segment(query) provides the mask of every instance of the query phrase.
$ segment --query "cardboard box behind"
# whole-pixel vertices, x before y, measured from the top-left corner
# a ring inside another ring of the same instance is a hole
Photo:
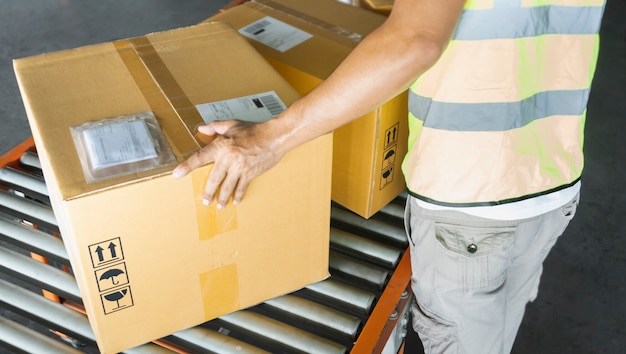
[[[229,9],[206,20],[232,23],[254,46],[302,95],[307,94],[331,74],[361,40],[384,22],[385,17],[368,10],[344,4],[334,0],[303,1],[299,0],[255,0]],[[353,122],[336,130],[334,136],[332,200],[367,219],[406,189],[400,163],[407,152],[408,122],[408,99],[406,91]]]
[[[332,139],[330,135],[323,136],[292,151],[273,169],[253,181],[242,204],[219,210],[201,203],[201,193],[211,166],[207,166],[178,181],[170,175],[175,163],[155,169],[86,184],[69,128],[85,122],[152,110],[178,161],[182,161],[202,145],[194,138],[194,128],[204,121],[195,105],[244,97],[270,91],[288,105],[300,96],[231,26],[221,23],[209,23],[201,25],[124,40],[16,60],[14,66],[50,193],[55,213],[99,348],[104,353],[113,353],[153,340],[231,312],[295,290],[328,277],[328,251]]]

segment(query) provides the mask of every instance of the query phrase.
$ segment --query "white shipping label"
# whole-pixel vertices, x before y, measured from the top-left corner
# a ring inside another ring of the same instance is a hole
[[[140,120],[134,121],[122,122],[101,126],[94,127],[83,131],[83,140],[86,150],[86,152],[94,170],[109,167],[116,165],[130,163],[158,157],[152,138],[144,121]]]
[[[286,106],[274,91],[269,91],[264,93],[209,103],[195,105],[205,122],[208,123],[218,120],[230,120],[235,119],[244,121],[260,123],[268,120],[276,116],[286,109]]]
[[[308,33],[274,18],[267,16],[242,28],[239,31],[242,35],[260,42],[272,48],[281,52],[284,52],[314,36]]]

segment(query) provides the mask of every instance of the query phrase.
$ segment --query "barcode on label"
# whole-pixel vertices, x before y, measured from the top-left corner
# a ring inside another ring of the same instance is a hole
[[[273,117],[277,116],[278,115],[283,112],[284,108],[283,107],[276,98],[275,96],[270,95],[260,96],[259,98],[265,107],[269,110]]]
[[[195,105],[204,121],[208,123],[213,121],[235,119],[252,122],[264,122],[282,113],[287,108],[275,91],[268,91],[252,95],[213,102]]]
[[[269,47],[281,52],[285,52],[309,39],[313,37],[313,35],[270,16],[266,16],[239,29],[238,32],[244,36],[264,44]]]
[[[244,29],[244,31],[252,35],[257,35],[263,32],[267,26],[271,24],[271,22],[267,20],[261,20],[251,25],[250,25]]]

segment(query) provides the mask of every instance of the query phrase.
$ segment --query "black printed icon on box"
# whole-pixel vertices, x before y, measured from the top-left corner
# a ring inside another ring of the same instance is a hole
[[[384,151],[383,161],[382,164],[382,168],[385,169],[390,166],[394,164],[396,160],[396,145],[392,145],[388,150]]]
[[[392,145],[397,143],[399,136],[399,123],[396,123],[385,131],[384,139],[385,139],[384,145],[384,149],[386,150]]]
[[[394,169],[394,165],[392,165],[387,168],[383,170],[381,176],[380,189],[382,189],[393,181]]]
[[[94,269],[110,263],[123,260],[124,258],[121,241],[119,237],[91,245],[90,244],[89,249],[92,262]]]
[[[105,315],[127,308],[131,307],[134,305],[130,287],[129,286],[117,289],[110,292],[101,294],[101,299]]]
[[[99,269],[95,271],[95,275],[98,286],[100,292],[103,292],[113,288],[121,286],[129,283],[129,280],[127,272],[125,263],[118,263],[120,264],[111,265],[104,268]]]

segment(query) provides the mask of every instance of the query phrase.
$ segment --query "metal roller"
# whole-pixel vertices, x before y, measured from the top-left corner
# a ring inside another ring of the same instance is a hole
[[[346,253],[353,257],[391,269],[396,267],[402,254],[402,251],[394,247],[342,230],[335,228],[331,228],[330,235],[330,244],[332,249]]]
[[[0,239],[18,246],[50,259],[69,265],[70,261],[62,240],[47,233],[19,224],[14,221],[4,217],[0,216]]]
[[[0,182],[1,182],[12,188],[20,191],[27,195],[40,200],[48,200],[48,191],[45,182],[42,178],[8,167],[0,168]]]
[[[353,286],[331,278],[323,281],[308,285],[300,291],[298,293],[307,298],[324,303],[334,308],[339,309],[347,313],[351,313],[360,316],[365,316],[369,314],[373,307],[376,297],[374,293]]]
[[[347,348],[337,343],[285,324],[281,322],[247,310],[242,310],[218,318],[220,322],[224,323],[224,327],[239,331],[260,341],[264,342],[267,346],[272,348],[271,352],[291,352],[334,354],[346,353]]]
[[[271,299],[258,306],[274,315],[278,318],[285,318],[285,320],[303,329],[311,331],[330,338],[352,343],[356,337],[361,325],[361,320],[357,317],[332,309],[318,303],[292,295],[286,295]]]
[[[37,225],[58,231],[58,224],[51,208],[40,203],[20,197],[5,191],[0,190],[0,211],[2,211],[33,223]]]
[[[20,162],[23,167],[39,175],[42,175],[42,169],[40,159],[36,153],[30,151],[26,151],[25,153],[20,156]]]
[[[78,339],[95,344],[95,338],[86,316],[63,305],[47,299],[40,295],[34,293],[4,280],[0,279],[0,303],[14,312],[21,314],[25,317]]]
[[[78,354],[82,352],[44,335],[29,328],[0,317],[0,343],[10,348],[19,352],[33,353],[68,354]]]
[[[407,197],[408,199],[408,195],[409,195],[407,190],[403,190],[405,191],[402,191],[399,195],[397,199],[400,198],[398,199],[406,201]],[[403,204],[402,202],[401,204]]]
[[[389,272],[382,268],[347,256],[331,250],[329,258],[329,266],[333,275],[346,280],[354,284],[363,285],[364,288],[370,288],[377,291],[381,291],[384,287],[389,277]]]
[[[166,338],[174,343],[185,347],[195,352],[206,352],[218,354],[270,354],[268,352],[236,339],[206,328],[200,327],[193,327],[186,330],[175,333]]]
[[[41,296],[4,280],[0,278],[0,304],[14,312],[48,327],[73,337],[89,343],[95,346],[95,338],[86,316],[63,305],[47,299]],[[172,352],[154,344],[150,343],[123,351],[124,353],[135,354],[163,354]]]
[[[151,343],[148,343],[143,345],[128,349],[123,351],[122,353],[129,354],[172,354],[177,352],[175,352],[155,344]]]
[[[389,218],[394,219],[400,221],[404,221],[405,204],[395,203],[397,202],[392,202],[383,207],[378,213],[380,215],[384,215],[388,217]]]
[[[37,261],[31,258],[0,247],[0,269],[4,272],[26,281],[37,286],[50,291],[60,296],[71,300],[78,303],[82,303],[81,295],[74,277],[68,273],[56,268]]]
[[[398,248],[406,248],[408,244],[403,224],[401,220],[396,223],[391,223],[384,220],[379,220],[373,217],[369,219],[365,219],[349,211],[333,205],[331,212],[331,219],[333,226],[351,231],[360,235],[367,236]]]

